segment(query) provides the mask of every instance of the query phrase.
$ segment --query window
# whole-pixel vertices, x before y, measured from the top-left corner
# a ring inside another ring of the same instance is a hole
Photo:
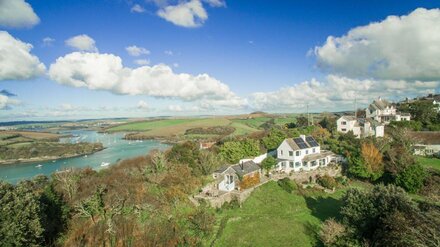
[[[233,183],[233,175],[226,175],[226,181],[227,179],[226,184],[228,184],[228,185]]]
[[[315,148],[313,148],[312,151],[312,153],[315,153]]]
[[[307,162],[303,162],[303,166],[306,167],[308,166]]]
[[[300,156],[301,154],[301,152],[300,151],[296,151],[296,156]]]
[[[342,121],[341,124],[342,125],[346,125],[346,121]]]
[[[289,164],[290,168],[294,168],[294,162],[289,162]]]
[[[321,166],[324,166],[325,164],[325,159],[321,159],[319,162],[320,167]]]
[[[289,151],[289,156],[293,156],[293,151]]]
[[[280,150],[280,155],[283,155],[283,150]]]
[[[306,156],[309,152],[308,150],[304,151],[306,152]]]
[[[286,166],[286,162],[281,162],[282,168],[285,168]]]
[[[295,162],[295,167],[300,167],[301,165],[301,163],[299,162]]]
[[[345,132],[346,130],[347,129],[343,128],[340,130]]]
[[[312,161],[311,164],[312,168],[313,167],[317,165],[317,162],[316,161]]]

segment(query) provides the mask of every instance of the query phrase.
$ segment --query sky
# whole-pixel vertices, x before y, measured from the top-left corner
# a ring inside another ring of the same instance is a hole
[[[310,111],[330,111],[353,110],[355,100],[360,108],[379,96],[394,101],[430,93],[440,93],[440,5],[438,1],[398,1],[390,0],[354,1],[210,0],[0,0],[0,121],[77,119],[88,118],[174,116],[248,113],[254,111],[279,112],[304,112],[308,104]]]

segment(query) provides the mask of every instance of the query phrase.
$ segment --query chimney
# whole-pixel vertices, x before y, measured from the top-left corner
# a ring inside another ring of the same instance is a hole
[[[304,140],[305,142],[306,140],[306,136],[304,135],[300,135],[300,138]]]

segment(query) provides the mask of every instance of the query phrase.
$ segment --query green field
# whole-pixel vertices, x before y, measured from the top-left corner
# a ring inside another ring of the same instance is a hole
[[[223,210],[217,215],[218,221],[217,231],[219,230],[214,244],[216,246],[315,246],[318,242],[316,234],[319,230],[321,222],[331,217],[338,217],[338,213],[340,205],[339,198],[343,195],[343,190],[331,195],[320,192],[309,193],[304,196],[295,193],[290,194],[285,191],[274,182],[269,182],[255,190],[251,196],[245,201],[241,208]],[[219,223],[223,221],[224,229]]]
[[[421,156],[417,157],[417,159],[422,166],[432,168],[439,170],[440,170],[440,159],[434,158],[424,157]]]
[[[235,128],[233,135],[241,135],[259,131],[259,129],[250,126],[244,123],[232,121],[226,118],[222,118],[200,118],[178,119],[167,119],[150,121],[136,122],[128,123],[110,128],[108,131],[113,132],[119,131],[136,132],[145,137],[167,137],[184,136],[186,131],[186,130],[194,128],[202,128],[218,126],[231,126]],[[189,135],[185,137],[189,139],[198,138],[207,138],[214,137],[211,135]]]

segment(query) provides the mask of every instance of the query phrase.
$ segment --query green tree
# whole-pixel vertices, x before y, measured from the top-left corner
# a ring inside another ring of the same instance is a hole
[[[418,164],[415,164],[408,167],[398,174],[396,180],[396,185],[397,185],[403,188],[407,191],[413,193],[418,192],[422,187],[425,180],[427,176],[427,172],[425,170],[422,166]]]
[[[296,125],[299,127],[307,127],[309,125],[309,121],[308,121],[307,117],[302,116],[298,116],[297,118],[296,116]]]
[[[239,141],[230,141],[226,142],[221,146],[219,150],[219,154],[221,155],[224,160],[230,163],[237,163],[240,159],[254,157],[260,154],[259,142],[255,140],[249,139],[245,139],[247,140]]]
[[[267,150],[273,150],[277,148],[283,141],[283,140],[287,138],[287,137],[286,133],[282,130],[277,128],[272,128],[269,132],[268,136],[267,136],[262,139],[263,146],[264,145]]]
[[[266,171],[266,174],[268,174],[270,170],[274,167],[275,167],[277,161],[274,157],[270,156],[269,156],[263,160],[261,164],[262,168]]]

